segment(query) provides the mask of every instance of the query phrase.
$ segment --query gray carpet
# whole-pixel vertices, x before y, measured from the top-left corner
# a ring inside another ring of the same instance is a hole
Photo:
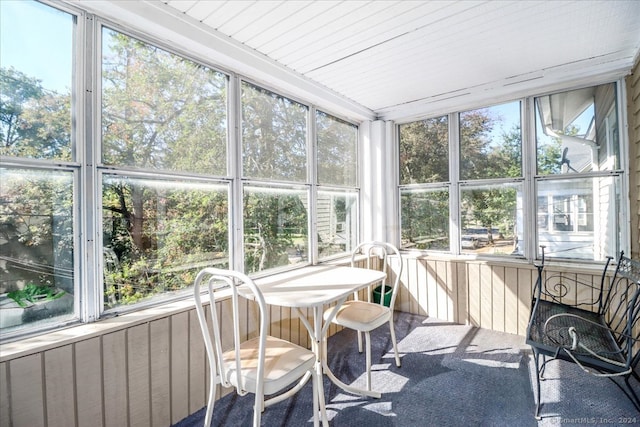
[[[534,420],[534,387],[530,379],[534,369],[530,351],[523,337],[460,325],[404,313],[396,313],[396,329],[403,366],[396,368],[391,348],[388,327],[384,326],[372,333],[372,387],[383,393],[380,399],[363,398],[344,392],[326,378],[324,383],[328,417],[332,426],[525,426],[596,425],[600,424],[619,425],[640,424],[640,414],[622,392],[610,380],[585,375],[571,363],[553,362],[547,366],[546,379],[542,384],[542,421]],[[358,353],[355,332],[346,329],[328,339],[329,364],[335,374],[346,383],[365,387],[364,354]],[[267,408],[262,417],[262,426],[297,426],[312,425],[311,381],[295,397]],[[215,404],[213,426],[251,426],[253,395],[241,397],[232,392]],[[202,426],[205,408],[178,423],[175,427]]]

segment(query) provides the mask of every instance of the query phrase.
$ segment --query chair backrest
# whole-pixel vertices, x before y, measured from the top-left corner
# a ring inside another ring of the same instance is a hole
[[[616,268],[609,287],[603,297],[602,309],[606,317],[607,326],[620,333],[618,337],[618,344],[623,351],[627,358],[627,365],[635,368],[640,362],[640,326],[638,322],[640,318],[640,262],[627,257],[621,252],[617,262]]]
[[[238,272],[214,268],[207,268],[200,271],[196,278],[194,285],[194,294],[196,310],[203,337],[210,369],[216,370],[216,380],[225,387],[235,386],[239,395],[244,395],[249,392],[262,391],[263,382],[266,339],[269,321],[269,312],[261,292],[252,280],[247,276]],[[235,351],[234,372],[241,372],[240,353],[240,344],[246,340],[246,334],[241,335],[240,327],[241,315],[246,316],[246,311],[243,312],[241,302],[250,292],[259,308],[259,340],[260,338],[256,379],[256,390],[247,390],[245,378],[236,378],[237,384],[230,383],[227,368],[223,362],[222,332],[232,330],[233,340],[233,347]],[[231,308],[231,316],[225,313],[225,321],[232,321],[232,324],[221,325],[217,313],[215,298],[215,294],[228,289],[230,293],[229,301]],[[203,303],[203,296],[208,296],[210,302],[209,307],[209,324],[207,320]],[[242,294],[237,290],[242,286]]]
[[[351,267],[357,266],[357,258],[362,255],[366,257],[366,269],[380,269],[388,275],[384,286],[392,287],[392,292],[389,306],[393,309],[403,267],[403,261],[399,250],[393,245],[387,242],[375,241],[361,242],[352,252],[351,257]],[[398,266],[394,275],[390,274],[390,262],[389,257],[397,258],[398,262]],[[384,304],[384,288],[379,303]]]

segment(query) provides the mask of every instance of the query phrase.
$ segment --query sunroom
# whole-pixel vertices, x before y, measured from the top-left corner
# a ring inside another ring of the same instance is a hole
[[[0,138],[0,426],[47,425],[172,425],[206,405],[205,357],[192,299],[195,275],[205,267],[230,268],[258,278],[282,275],[310,264],[348,264],[350,251],[361,241],[378,240],[394,243],[404,256],[396,311],[524,337],[529,317],[532,289],[543,245],[549,265],[597,281],[606,257],[623,252],[639,258],[637,150],[640,140],[640,1],[441,1],[63,1],[0,1]],[[271,311],[272,331],[309,347],[305,326],[291,309]]]

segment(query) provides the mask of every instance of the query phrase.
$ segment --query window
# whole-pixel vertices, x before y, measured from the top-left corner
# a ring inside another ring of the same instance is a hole
[[[535,98],[537,168],[536,185],[538,208],[536,236],[539,245],[545,245],[545,254],[555,257],[600,260],[619,251],[622,240],[618,225],[620,210],[621,177],[618,132],[616,85],[612,83],[604,85],[548,95]]]
[[[534,121],[526,124],[535,131],[535,155],[529,159],[529,168],[525,168],[522,146],[520,101],[448,115],[459,121],[457,132],[449,132],[445,116],[399,125],[401,222],[403,247],[502,256],[538,256],[540,251],[528,253],[543,244],[547,257],[598,261],[619,251],[626,238],[620,226],[622,181],[616,84],[609,84],[527,99],[535,108]],[[447,147],[460,154],[451,166],[445,161]],[[525,212],[537,213],[537,219],[531,218],[534,226],[527,226]],[[449,240],[459,238],[460,244],[450,247]],[[455,229],[447,229],[446,223],[455,224]],[[527,178],[532,184],[533,191],[528,190]],[[459,171],[457,180],[454,175],[453,170]],[[458,194],[451,200],[447,194]],[[525,170],[532,170],[528,177]]]
[[[317,180],[318,188],[316,203],[318,251],[321,259],[351,251],[357,243],[358,229],[358,193],[357,189],[358,181],[357,177],[358,167],[357,148],[358,134],[356,126],[320,111],[316,111],[316,118]]]
[[[106,309],[139,302],[184,289],[192,284],[196,275],[202,268],[212,266],[223,268],[229,267],[229,220],[228,209],[229,185],[167,178],[163,179],[132,177],[122,175],[104,174],[102,196],[102,223],[104,270],[104,304]]]
[[[6,295],[0,296],[2,328],[17,327],[25,323],[38,323],[41,327],[49,322],[73,319],[75,290],[74,271],[74,216],[73,191],[75,187],[74,171],[49,169],[39,170],[20,168],[0,168],[0,222],[2,226],[1,255],[0,260],[3,270],[1,286]]]
[[[522,185],[518,183],[502,183],[504,184],[480,185],[461,186],[461,227],[462,231],[461,246],[463,253],[481,253],[493,255],[522,255],[522,249],[518,244],[516,225],[520,223],[522,218],[522,208],[517,201],[522,194]],[[464,242],[472,239],[475,243],[472,248]]]
[[[449,142],[448,116],[444,116],[411,123],[399,125],[400,159],[399,171],[400,175],[401,225],[401,247],[410,248],[447,251],[450,247],[449,220]]]
[[[227,175],[226,149],[227,145],[227,76],[203,66],[111,29],[102,28],[102,163],[106,166],[123,167],[159,171],[178,171],[223,176]]]
[[[34,2],[0,2],[0,50],[3,54],[0,69],[0,154],[3,158],[0,171],[0,328],[5,335],[14,334],[28,326],[42,330],[77,318],[78,282],[76,272],[78,221],[77,197],[79,165],[76,160],[74,125],[72,121],[72,90],[75,79],[72,55],[76,21],[72,15]]]
[[[208,266],[229,266],[229,181],[217,178],[227,176],[227,76],[196,63],[119,32],[105,27],[102,31],[102,145],[102,227],[104,299],[105,309],[146,301],[190,286],[201,268]],[[172,172],[179,172],[184,176],[177,176]]]
[[[244,270],[248,274],[290,265],[307,262],[308,228],[308,203],[307,190],[303,189],[299,190],[278,186],[252,186],[246,185],[243,190],[244,198]]]
[[[206,266],[244,268],[248,274],[286,268],[345,253],[356,243],[359,227],[358,126],[303,103],[222,72],[150,40],[134,36],[68,4],[47,5],[29,1],[0,3],[2,65],[0,78],[0,339],[13,338],[78,321],[87,321],[188,295],[196,273]],[[13,300],[21,294],[27,302]]]
[[[459,114],[460,156],[460,211],[461,249],[463,253],[479,253],[493,255],[522,255],[522,249],[518,242],[516,224],[523,222],[522,207],[518,205],[517,198],[523,194],[522,177],[522,145],[519,101],[486,108],[463,112]],[[474,245],[464,244],[471,238],[475,238]]]
[[[244,237],[244,268],[247,273],[258,272],[308,261],[308,240],[309,188],[286,183],[306,184],[308,180],[307,145],[308,110],[306,106],[257,86],[243,82],[242,87],[242,155],[243,177],[248,183],[243,187]],[[267,181],[280,181],[269,185],[263,185]]]
[[[523,254],[517,238],[517,225],[522,223],[522,203],[523,185],[520,114],[520,102],[513,102],[501,105],[399,125],[400,163],[400,186],[402,237],[402,248],[502,255]],[[456,140],[450,140],[450,116],[457,120]],[[451,152],[460,154],[455,160],[455,169],[451,168],[449,156]]]
[[[425,250],[431,250],[448,251],[450,246],[449,219],[449,195],[448,190],[444,190],[424,188],[410,189],[401,189],[402,230],[403,248],[413,248]]]
[[[1,28],[0,47],[2,58],[0,69],[0,96],[2,100],[2,122],[0,155],[22,158],[69,161],[75,160],[72,143],[72,130],[71,97],[74,78],[72,53],[75,18],[71,15],[35,2],[1,2],[0,7]],[[42,31],[44,23],[47,31]]]

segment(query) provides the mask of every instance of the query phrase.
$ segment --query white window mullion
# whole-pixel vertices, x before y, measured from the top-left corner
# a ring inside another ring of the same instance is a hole
[[[449,167],[450,175],[449,196],[450,218],[450,251],[458,255],[460,251],[459,244],[461,238],[460,201],[459,174],[459,114],[454,113],[448,115],[449,131]]]
[[[244,240],[243,217],[243,192],[242,169],[242,143],[241,84],[239,76],[231,76],[229,80],[228,97],[228,127],[229,131],[228,138],[228,174],[232,177],[230,201],[229,239],[232,244],[229,252],[230,260],[230,267],[238,271],[244,271]]]
[[[101,187],[98,166],[101,160],[100,151],[100,96],[101,86],[100,82],[101,44],[100,32],[102,27],[95,16],[88,16],[84,19],[79,16],[77,29],[78,33],[78,48],[77,67],[79,74],[77,84],[80,102],[77,106],[77,114],[83,120],[77,120],[78,132],[78,154],[82,163],[80,200],[82,240],[79,253],[84,257],[80,262],[80,298],[79,303],[81,320],[90,322],[99,318],[103,309],[104,293],[104,262],[102,250],[101,221]]]
[[[384,157],[388,160],[383,163],[385,168],[382,172],[386,178],[382,183],[383,204],[385,217],[384,218],[386,241],[391,242],[399,247],[401,243],[399,212],[400,201],[397,189],[399,184],[399,151],[397,135],[397,129],[394,122],[388,120],[385,124],[385,132]]]
[[[524,191],[522,203],[523,211],[523,221],[522,230],[517,230],[517,233],[522,233],[524,240],[522,248],[525,258],[531,261],[537,259],[537,212],[538,206],[537,199],[536,182],[534,178],[537,172],[536,138],[535,135],[535,111],[533,97],[522,101],[523,108],[522,126],[521,132],[522,138],[522,151],[524,180]]]
[[[308,112],[307,131],[307,179],[310,184],[308,187],[308,225],[309,229],[307,247],[308,255],[308,261],[312,264],[317,264],[319,255],[318,244],[317,204],[318,194],[318,179],[317,164],[318,160],[317,153],[317,134],[316,117],[317,111],[315,107],[310,107]]]

